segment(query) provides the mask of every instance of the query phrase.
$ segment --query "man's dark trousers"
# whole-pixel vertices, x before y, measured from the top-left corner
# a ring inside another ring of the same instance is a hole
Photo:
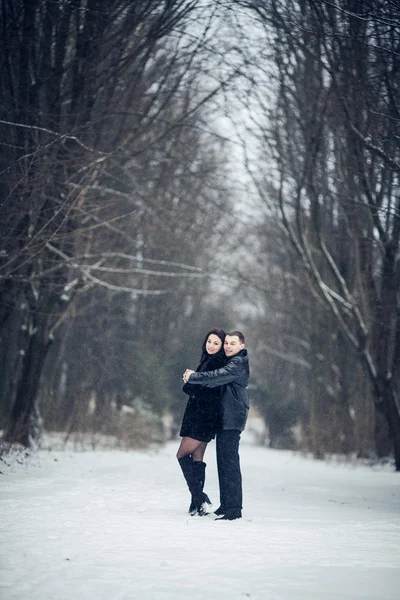
[[[220,504],[225,513],[241,513],[242,507],[242,479],[240,465],[239,452],[240,430],[218,430],[216,437],[216,447],[217,463],[220,493]]]

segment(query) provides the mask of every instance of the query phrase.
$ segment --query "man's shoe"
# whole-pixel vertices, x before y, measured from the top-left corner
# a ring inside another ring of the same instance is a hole
[[[215,515],[219,516],[224,515],[226,511],[225,510],[222,506],[221,506],[217,508],[214,512]]]
[[[214,520],[234,520],[242,518],[242,516],[241,511],[229,511],[224,514],[216,519]]]

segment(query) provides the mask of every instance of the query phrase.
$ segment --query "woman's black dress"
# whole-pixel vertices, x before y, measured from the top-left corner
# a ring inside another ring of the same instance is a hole
[[[180,432],[180,437],[189,437],[207,443],[215,437],[216,431],[220,428],[221,418],[221,387],[215,388],[208,388],[196,385],[191,385],[189,380],[183,387],[182,390],[190,396],[185,411]],[[223,366],[226,360],[225,355],[220,354],[207,357],[199,366],[196,371],[209,371],[217,369]]]

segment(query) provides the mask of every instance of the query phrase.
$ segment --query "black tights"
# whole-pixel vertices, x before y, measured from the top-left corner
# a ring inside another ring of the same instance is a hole
[[[207,443],[188,437],[183,437],[182,439],[176,456],[178,460],[186,456],[191,456],[195,462],[199,462],[203,461],[204,454],[207,447]]]

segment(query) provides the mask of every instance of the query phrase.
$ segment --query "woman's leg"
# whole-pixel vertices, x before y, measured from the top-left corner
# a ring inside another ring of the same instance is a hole
[[[189,513],[193,515],[196,514],[202,515],[207,514],[205,507],[205,503],[212,504],[207,496],[203,491],[205,479],[205,463],[201,460],[204,455],[207,443],[187,437],[183,437],[177,453],[177,458],[179,462],[190,491],[192,495],[192,500],[189,509]]]
[[[207,443],[203,442],[192,454],[194,473],[200,485],[202,492],[204,488],[206,476],[206,464],[203,460],[204,455],[207,447]],[[193,500],[189,510],[190,513],[193,513],[194,509],[194,505]]]
[[[201,460],[204,455],[207,444],[198,440],[188,437],[183,437],[182,439],[176,456],[178,460],[183,457],[190,455],[195,460]],[[197,458],[197,456],[201,456],[201,458]]]
[[[202,462],[207,447],[207,443],[205,442],[201,442],[199,446],[192,453],[192,457],[195,462]]]

